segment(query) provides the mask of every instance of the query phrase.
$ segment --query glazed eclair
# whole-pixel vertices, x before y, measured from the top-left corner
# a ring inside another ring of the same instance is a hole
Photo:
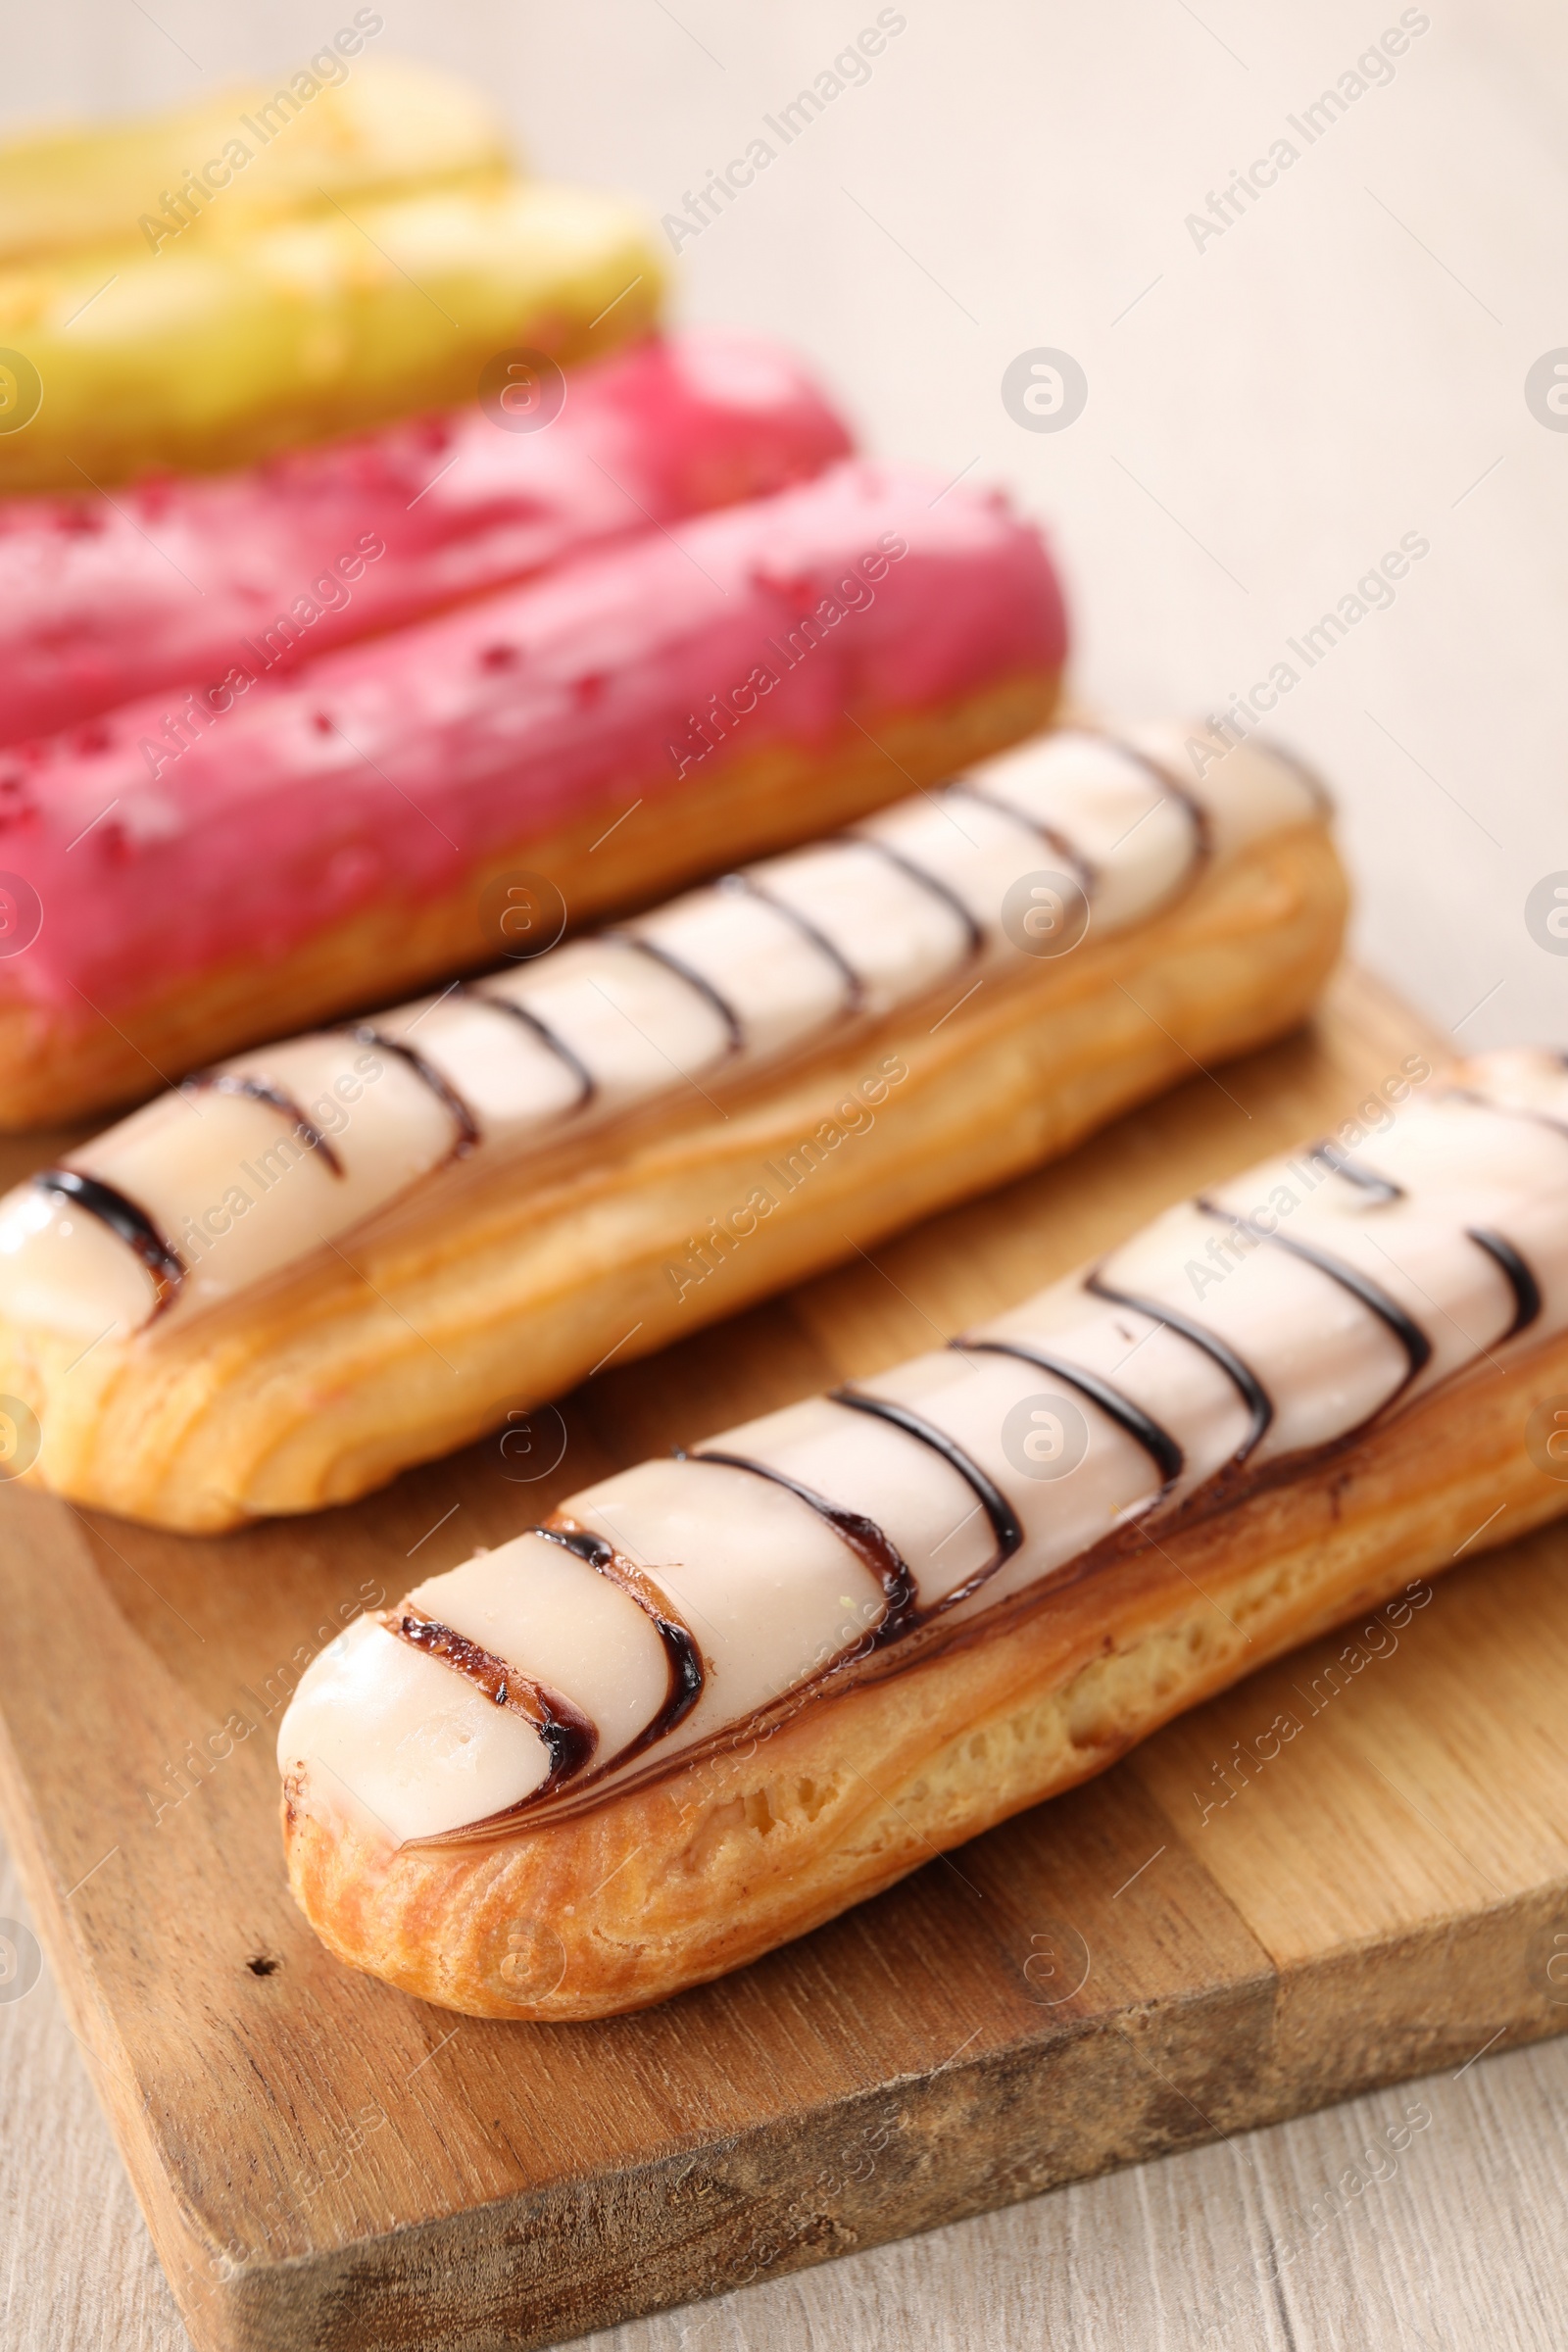
[[[763,496],[572,551],[527,578],[279,669],[256,636],[226,673],[122,705],[86,725],[0,754],[0,1126],[21,1126],[145,1096],[155,1073],[175,1079],[224,1054],[495,960],[508,890],[519,875],[543,876],[575,926],[848,820],[1017,742],[1053,716],[1067,642],[1061,591],[1042,534],[998,493],[942,488],[920,472],[846,459]]]
[[[707,330],[645,341],[575,370],[546,430],[513,430],[480,403],[277,456],[265,465],[220,475],[161,476],[127,490],[0,501],[0,555],[12,592],[0,610],[0,744],[77,729],[122,706],[165,695],[165,718],[148,730],[154,749],[193,690],[219,702],[241,673],[275,679],[334,647],[368,638],[561,564],[592,549],[782,488],[850,454],[850,435],[823,396],[790,355],[759,339]],[[531,420],[520,382],[510,389],[521,423]]]
[[[1102,1260],[939,1351],[599,1483],[499,1548],[417,1585],[397,1607],[351,1627],[306,1670],[278,1735],[290,1881],[311,1924],[339,1957],[429,2000],[481,2016],[573,2020],[632,2009],[748,1962],[1016,1810],[1089,1776],[1173,1713],[1421,1574],[1510,1536],[1568,1507],[1560,1463],[1568,1372],[1568,1071],[1561,1056],[1534,1051],[1482,1056],[1438,1085],[1418,1055],[1385,1085],[1386,1108],[1173,1208]]]
[[[213,226],[159,214],[150,234],[129,212],[116,240],[0,262],[0,317],[6,335],[0,495],[114,488],[155,472],[223,471],[297,446],[466,399],[496,355],[534,351],[563,366],[601,356],[652,329],[661,314],[665,272],[660,247],[637,209],[608,192],[485,174],[415,183],[307,212],[247,219],[214,206]]]
[[[479,91],[420,61],[381,56],[372,45],[382,25],[365,26],[375,12],[367,9],[281,92],[269,83],[231,86],[173,112],[24,131],[0,144],[0,268],[106,247],[139,230],[145,250],[157,252],[173,234],[224,232],[360,204],[419,187],[483,186],[508,174],[510,142],[497,111]],[[238,134],[248,117],[256,151]],[[214,151],[218,159],[194,172],[192,162]],[[149,199],[162,190],[167,220]]]
[[[1115,740],[1065,730],[830,840],[761,862],[603,935],[566,943],[478,982],[231,1060],[134,1114],[0,1202],[0,1388],[28,1401],[45,1435],[32,1475],[61,1493],[165,1525],[206,1529],[347,1498],[568,1387],[607,1354],[642,1353],[929,1210],[1036,1163],[1212,1053],[1234,1052],[1287,1029],[1305,1010],[1337,953],[1346,895],[1316,786],[1285,756],[1169,727]]]

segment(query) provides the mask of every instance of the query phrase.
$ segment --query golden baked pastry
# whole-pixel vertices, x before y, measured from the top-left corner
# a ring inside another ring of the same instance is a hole
[[[0,1390],[29,1401],[45,1435],[31,1477],[70,1496],[164,1525],[199,1530],[347,1499],[568,1388],[612,1351],[624,1361],[735,1309],[936,1208],[1021,1172],[1204,1061],[1281,1035],[1306,1011],[1338,953],[1347,893],[1317,794],[1284,756],[1157,727],[1126,742],[1063,730],[827,841],[767,860],[598,937],[570,942],[468,987],[244,1055],[139,1111],[0,1203]]]

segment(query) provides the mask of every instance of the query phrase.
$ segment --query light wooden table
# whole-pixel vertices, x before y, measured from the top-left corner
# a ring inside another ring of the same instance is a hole
[[[1078,689],[1108,710],[1211,709],[1284,660],[1298,671],[1273,721],[1334,779],[1361,897],[1360,953],[1469,1046],[1568,1034],[1567,972],[1525,929],[1531,886],[1568,864],[1559,677],[1568,601],[1568,434],[1545,429],[1525,406],[1526,370],[1568,339],[1563,294],[1568,20],[1541,0],[1434,0],[1393,73],[1310,141],[1292,126],[1402,12],[1260,0],[1128,0],[1108,11],[1032,0],[908,0],[868,79],[838,94],[723,216],[681,243],[682,313],[766,328],[811,352],[880,450],[1008,486],[1051,524],[1074,593]],[[1487,2054],[1461,2073],[1115,2177],[599,2338],[627,2352],[1054,2347],[1538,2348],[1568,2342],[1562,2185],[1568,2175],[1568,2045]],[[757,136],[878,12],[802,0],[778,13],[731,0],[587,0],[568,12],[525,0],[383,0],[384,43],[480,74],[543,171],[627,186],[662,216]],[[46,1973],[24,1999],[0,2003],[0,2273],[15,2352],[175,2352],[185,2341]],[[46,11],[6,2],[4,118],[135,105],[298,62],[353,11],[239,0],[58,0]],[[1290,2235],[1404,2097],[1425,2099],[1434,2119],[1387,2180],[1326,2225],[1270,2287],[1268,2235]],[[1067,350],[1086,372],[1089,404],[1065,432],[1024,431],[1001,403],[1007,363],[1040,347]],[[1370,611],[1311,666],[1290,650],[1407,532],[1429,542],[1388,610]],[[1299,155],[1221,236],[1196,239],[1187,220],[1283,134]],[[22,1915],[14,1881],[0,1872],[0,1919]]]

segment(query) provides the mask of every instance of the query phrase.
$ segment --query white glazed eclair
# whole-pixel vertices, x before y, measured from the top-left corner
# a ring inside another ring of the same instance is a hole
[[[1259,1042],[1299,1018],[1337,953],[1345,895],[1316,788],[1284,754],[1192,738],[1171,725],[1120,742],[1065,730],[816,845],[766,860],[635,919],[382,1015],[243,1054],[142,1108],[0,1202],[0,1386],[28,1401],[45,1435],[34,1475],[60,1492],[168,1525],[208,1528],[345,1498],[570,1385],[623,1339],[639,1353],[915,1215],[1037,1161],[1206,1055]]]
[[[398,1606],[344,1633],[305,1673],[278,1736],[291,1884],[314,1928],[339,1956],[426,1998],[474,2014],[564,2020],[631,2009],[747,1962],[1024,1805],[1087,1776],[1177,1710],[1403,1583],[1568,1507],[1568,1075],[1562,1056],[1526,1051],[1481,1057],[1431,1090],[1418,1056],[1391,1081],[1381,1132],[1356,1122],[1169,1211],[1102,1260],[935,1353],[606,1480],[564,1502],[546,1525],[416,1587]]]

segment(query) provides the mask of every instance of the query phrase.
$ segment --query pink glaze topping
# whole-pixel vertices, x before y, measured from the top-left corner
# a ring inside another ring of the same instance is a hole
[[[816,757],[856,737],[855,721],[938,708],[1010,676],[1059,672],[1067,639],[1060,592],[1041,536],[995,493],[949,490],[923,474],[852,461],[780,493],[588,554],[544,575],[269,679],[236,669],[217,692],[173,706],[166,695],[122,708],[86,729],[0,754],[0,867],[29,884],[43,906],[38,938],[0,967],[0,988],[79,1019],[134,1003],[169,982],[238,958],[276,957],[369,904],[416,903],[452,892],[483,861],[585,814],[620,812],[771,743]]]
[[[157,480],[104,495],[0,501],[0,556],[8,590],[0,615],[0,744],[64,729],[161,687],[209,686],[246,656],[246,638],[280,668],[530,574],[590,546],[775,490],[847,455],[851,436],[794,359],[766,343],[706,331],[638,347],[569,375],[564,407],[542,430],[507,430],[479,407],[415,420],[226,476]]]

